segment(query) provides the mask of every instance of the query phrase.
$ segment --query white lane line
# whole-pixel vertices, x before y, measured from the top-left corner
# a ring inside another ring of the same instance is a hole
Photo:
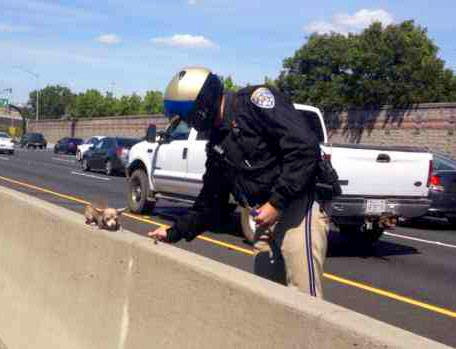
[[[398,238],[403,239],[415,241],[430,244],[435,245],[452,248],[456,248],[456,245],[449,244],[436,241],[427,240],[413,237],[396,234],[384,231],[384,235]]]
[[[82,173],[74,171],[72,171],[71,174],[76,175],[82,176],[90,178],[92,178],[101,180],[110,181],[111,179],[106,177],[102,177],[94,175]]]
[[[65,162],[74,163],[75,163],[75,160],[71,160],[62,158],[52,157],[52,160]]]
[[[0,156],[0,160],[2,160],[9,161],[10,159],[6,157]]]

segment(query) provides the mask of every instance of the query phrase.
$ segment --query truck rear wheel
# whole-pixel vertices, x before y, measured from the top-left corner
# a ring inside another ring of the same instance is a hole
[[[136,213],[142,213],[148,209],[154,209],[155,203],[148,200],[150,188],[149,187],[148,178],[146,173],[143,169],[139,169],[134,171],[128,181],[128,205],[131,212]]]

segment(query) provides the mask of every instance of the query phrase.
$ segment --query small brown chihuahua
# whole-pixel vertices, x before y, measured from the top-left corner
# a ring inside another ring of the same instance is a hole
[[[398,221],[397,217],[389,214],[385,214],[380,217],[378,224],[381,228],[387,229],[389,228],[393,228],[397,225]]]
[[[112,231],[116,231],[121,228],[119,220],[120,216],[127,208],[118,209],[112,208],[100,208],[96,207],[92,204],[88,204],[85,209],[85,213],[84,214],[86,219],[85,223],[89,225],[93,223],[97,224],[99,229],[104,229]]]

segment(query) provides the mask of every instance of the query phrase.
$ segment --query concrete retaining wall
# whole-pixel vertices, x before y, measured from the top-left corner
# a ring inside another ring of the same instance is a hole
[[[424,146],[436,151],[447,153],[456,158],[456,103],[430,103],[417,105],[406,109],[394,109],[387,107],[376,110],[351,110],[340,113],[325,113],[326,125],[329,131],[329,141],[333,143],[354,143],[358,144]],[[43,133],[49,142],[54,142],[63,137],[72,136],[85,138],[94,135],[117,135],[137,137],[143,137],[149,123],[156,123],[158,128],[162,128],[166,123],[166,119],[158,115],[153,116],[135,116],[87,119],[81,119],[76,122],[56,120],[29,121],[28,130]]]
[[[434,151],[447,153],[456,159],[456,103],[429,103],[414,106],[407,109],[394,109],[387,107],[377,110],[351,110],[341,113],[326,113],[325,117],[329,134],[330,143],[346,143],[384,145],[402,145],[427,147]]]
[[[76,137],[85,139],[95,135],[114,136],[120,136],[138,138],[144,137],[147,129],[150,124],[155,124],[158,129],[162,129],[167,123],[167,119],[160,115],[142,115],[138,116],[91,118],[71,120],[39,120],[41,121],[28,120],[27,132],[42,132],[48,142],[53,143],[64,137]]]
[[[239,348],[248,347],[271,348],[444,348],[442,345],[337,306],[307,296],[247,273],[165,244],[154,245],[150,240],[126,231],[111,233],[85,226],[80,215],[8,189],[0,188],[0,306],[0,338],[8,348],[62,348],[66,349],[115,348]]]

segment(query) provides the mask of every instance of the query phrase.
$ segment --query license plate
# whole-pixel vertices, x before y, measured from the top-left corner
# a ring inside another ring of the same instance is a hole
[[[375,214],[380,214],[386,212],[386,200],[380,200],[368,199],[366,202],[366,213]]]

